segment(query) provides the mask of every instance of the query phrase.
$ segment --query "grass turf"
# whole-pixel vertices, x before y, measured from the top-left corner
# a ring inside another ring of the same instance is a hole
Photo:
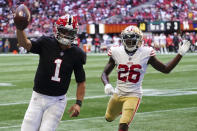
[[[193,54],[185,55],[180,63],[171,73],[167,75],[157,72],[150,66],[149,66],[143,82],[144,95],[138,111],[132,124],[129,130],[140,131],[195,131],[197,128],[197,87],[196,88],[197,83],[196,78],[197,78],[196,57],[197,55]],[[16,56],[4,55],[0,57],[0,131],[19,131],[22,120],[31,96],[34,76],[38,62],[38,56],[32,55],[18,55]],[[86,98],[83,103],[80,116],[76,118],[69,118],[69,114],[67,112],[69,108],[75,101],[70,98],[75,98],[76,84],[73,76],[67,96],[69,100],[65,113],[59,126],[57,131],[113,131],[117,130],[119,118],[117,118],[114,122],[108,123],[104,120],[105,111],[109,97],[104,96],[102,81],[101,83],[100,76],[104,67],[108,60],[108,56],[104,55],[88,55],[87,62],[85,66],[87,81]],[[172,59],[175,55],[158,55],[158,58],[165,63]],[[114,69],[110,76],[110,80],[113,86],[115,86],[116,80],[116,73]]]

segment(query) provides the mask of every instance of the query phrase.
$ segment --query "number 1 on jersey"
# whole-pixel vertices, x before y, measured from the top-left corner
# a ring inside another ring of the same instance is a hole
[[[61,59],[57,59],[53,62],[56,64],[55,72],[54,76],[51,77],[51,80],[55,81],[60,82],[59,74],[62,61]]]

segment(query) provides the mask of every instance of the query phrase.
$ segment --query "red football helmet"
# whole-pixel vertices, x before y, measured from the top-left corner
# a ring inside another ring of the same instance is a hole
[[[77,36],[78,26],[77,18],[76,16],[72,16],[72,15],[67,14],[63,16],[59,17],[55,24],[55,36],[59,43],[63,44],[64,45],[69,45],[73,43]]]

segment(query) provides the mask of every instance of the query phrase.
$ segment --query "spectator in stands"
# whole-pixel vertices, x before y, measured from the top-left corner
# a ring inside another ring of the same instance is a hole
[[[3,42],[1,37],[0,39],[0,53],[4,52],[3,51]]]
[[[153,39],[154,45],[155,50],[158,51],[160,50],[160,38],[158,34],[154,34],[156,35],[153,35]]]
[[[118,46],[122,43],[119,41],[121,41],[120,37],[119,37],[116,35],[114,35],[112,39],[113,39],[113,45],[118,45]]]
[[[152,40],[152,34],[149,34],[147,37],[147,43],[149,47],[154,47]]]
[[[162,33],[160,35],[160,50],[161,54],[165,53],[166,55],[168,53],[166,47],[166,35]]]
[[[173,39],[172,35],[168,34],[167,39],[166,37],[167,46],[169,50],[169,51],[171,54],[174,50],[174,46]]]
[[[93,23],[130,23],[136,21],[141,21],[141,20],[149,22],[149,21],[162,20],[172,20],[176,21],[191,20],[197,20],[197,2],[188,0],[171,1],[165,0],[157,0],[155,4],[150,4],[146,7],[140,8],[136,10],[131,14],[131,8],[138,6],[150,0],[142,0],[138,1],[138,0],[131,1],[127,0],[117,1],[108,0],[104,1],[93,1],[95,0],[88,1],[78,0],[77,2],[72,0],[55,0],[51,1],[47,0],[37,1],[25,1],[23,0],[18,3],[16,1],[12,1],[0,0],[0,32],[5,34],[11,33],[13,34],[12,30],[15,29],[12,19],[12,10],[17,7],[17,4],[24,3],[28,6],[32,14],[32,24],[29,26],[28,33],[33,33],[37,31],[36,33],[44,33],[48,34],[52,33],[52,25],[54,21],[58,19],[58,14],[62,15],[66,13],[76,14],[79,18],[80,25],[88,24]],[[117,20],[120,15],[122,19]]]
[[[180,41],[178,36],[176,32],[175,31],[173,39],[174,46],[174,50],[177,54],[179,42]]]
[[[9,52],[10,47],[10,43],[8,39],[7,38],[4,44],[4,52],[7,53]]]
[[[83,48],[84,52],[87,52],[87,42],[86,38],[82,38],[81,44],[82,42],[81,46],[83,46],[80,48]]]
[[[148,46],[148,40],[147,35],[144,35],[143,38],[143,42],[144,46]]]
[[[195,37],[194,50],[195,52],[197,49],[197,34],[195,34],[195,36],[193,37]]]
[[[88,38],[86,38],[87,44],[87,48],[88,52],[91,52],[93,39],[89,34]]]
[[[150,0],[136,0],[132,1],[128,0],[116,1],[110,0],[100,1],[96,1],[92,0],[88,1],[80,0],[76,1],[70,0],[51,0],[53,1],[48,0],[34,1],[30,0],[30,1],[21,0],[17,3],[19,1],[13,0],[15,1],[7,0],[9,1],[4,0],[0,0],[0,35],[10,34],[14,35],[13,31],[15,28],[12,19],[12,10],[16,8],[18,4],[25,3],[30,10],[32,18],[32,22],[26,31],[30,36],[34,35],[35,36],[40,36],[41,34],[45,34],[50,35],[53,31],[52,24],[56,21],[59,16],[57,15],[62,15],[66,13],[76,14],[78,17],[80,26],[85,30],[86,24],[97,23],[95,24],[101,23],[105,23],[109,24],[114,23],[130,23],[134,22],[143,21],[150,22],[158,20],[178,21],[182,22],[183,21],[189,21],[197,20],[197,2],[194,0],[180,0],[176,1],[168,0],[158,0],[154,2],[156,3],[151,4],[147,4],[147,6],[142,8],[139,7],[137,10],[133,10],[132,6],[133,7],[139,6],[144,3]],[[194,39],[192,39],[192,43],[196,43]],[[134,11],[131,14],[131,9]],[[149,40],[149,47],[151,42]],[[177,52],[177,46],[175,46],[176,50]]]
[[[101,41],[101,52],[107,52],[106,38],[109,37],[105,34],[101,37],[103,38]],[[108,37],[106,37],[106,36],[107,36]]]
[[[189,50],[192,51],[193,49],[192,50],[193,46],[192,40],[193,42],[192,38],[193,40],[192,34],[191,34],[188,32],[187,32],[181,37],[184,39],[190,41],[191,45]]]
[[[109,36],[108,34],[104,34],[102,38],[103,38],[103,45],[106,45],[107,47],[107,40]]]
[[[111,47],[112,43],[112,38],[109,34],[106,40],[107,49],[109,49]]]
[[[98,34],[96,34],[96,37],[94,39],[95,53],[99,52],[100,54],[100,39]]]
[[[130,15],[130,10],[132,6],[134,6],[139,5],[149,0],[138,1],[133,3],[127,0],[119,1],[105,0],[107,1],[96,1],[92,0],[90,1],[78,0],[77,2],[72,0],[56,0],[50,1],[51,0],[33,1],[32,0],[28,1],[20,0],[17,4],[17,1],[9,1],[3,0],[1,1],[0,2],[0,25],[1,23],[0,29],[0,33],[11,33],[13,34],[12,30],[15,29],[12,19],[12,10],[16,8],[19,4],[23,3],[28,6],[31,12],[32,16],[32,23],[27,30],[27,32],[32,34],[36,33],[37,34],[41,33],[48,34],[52,33],[52,27],[53,22],[57,20],[58,16],[59,15],[57,14],[62,15],[66,13],[76,14],[79,18],[79,24],[81,25],[91,23],[109,23],[109,21],[112,23],[116,23],[118,21],[114,20],[108,20],[106,22],[105,20],[112,16],[116,16],[121,15],[123,16],[125,20],[121,21],[121,23],[132,22],[127,20],[129,19],[125,19]],[[129,18],[131,21],[130,16]],[[9,23],[10,25],[6,24]],[[12,8],[11,10],[9,9]]]

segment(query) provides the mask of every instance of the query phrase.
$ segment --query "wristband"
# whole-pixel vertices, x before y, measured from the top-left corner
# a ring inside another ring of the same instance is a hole
[[[76,104],[80,106],[81,108],[82,104],[82,101],[80,100],[76,100]]]

